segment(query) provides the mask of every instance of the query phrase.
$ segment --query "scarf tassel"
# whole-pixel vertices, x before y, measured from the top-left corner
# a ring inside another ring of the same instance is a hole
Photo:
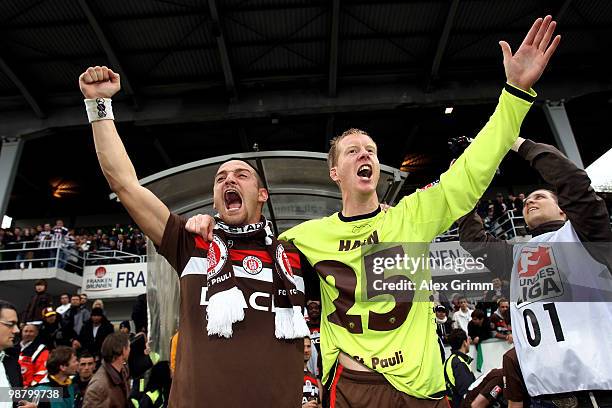
[[[291,339],[302,338],[310,335],[310,331],[307,325],[301,310],[300,306],[294,306],[290,308],[283,308],[275,307],[275,336],[279,339]]]
[[[233,335],[232,324],[243,320],[245,316],[244,309],[247,305],[242,292],[236,286],[222,292],[217,293],[210,297],[207,309],[207,331],[209,336],[214,335],[221,337],[229,338]]]

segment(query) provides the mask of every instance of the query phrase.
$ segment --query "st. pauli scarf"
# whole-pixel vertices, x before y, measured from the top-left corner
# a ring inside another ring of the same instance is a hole
[[[272,260],[274,296],[275,330],[275,336],[279,339],[289,339],[302,338],[309,335],[309,330],[304,318],[302,307],[304,300],[304,294],[297,290],[292,269],[287,253],[298,255],[297,250],[290,244],[278,241],[272,232],[271,226],[264,218],[258,223],[241,226],[229,226],[216,217],[216,224],[213,233],[213,240],[208,248],[207,293],[208,298],[207,315],[207,331],[209,336],[214,335],[227,338],[231,337],[233,332],[232,327],[233,323],[243,320],[245,316],[244,311],[247,305],[242,291],[238,288],[232,262],[229,253],[228,240],[237,240],[244,239],[258,241],[263,243]]]

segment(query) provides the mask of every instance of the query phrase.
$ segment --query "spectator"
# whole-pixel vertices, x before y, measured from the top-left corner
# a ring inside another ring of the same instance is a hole
[[[101,299],[97,299],[93,302],[92,307],[92,311],[93,309],[93,308],[97,308],[104,309],[104,304],[102,300]]]
[[[131,326],[129,321],[127,320],[121,322],[119,326],[119,330],[120,332],[128,335],[131,342],[134,338],[135,334],[131,332]]]
[[[43,390],[62,389],[62,396],[60,400],[53,400],[50,402],[43,402],[39,403],[39,407],[44,408],[70,408],[74,407],[76,392],[76,386],[71,379],[76,372],[78,367],[78,363],[75,352],[72,348],[64,346],[60,346],[53,351],[49,357],[47,367],[49,374],[45,382],[41,384],[38,388]]]
[[[78,365],[77,374],[73,380],[76,390],[75,397],[74,408],[81,408],[83,404],[83,401],[87,388],[96,368],[96,362],[94,356],[90,353],[85,351],[78,356]]]
[[[444,345],[448,345],[448,337],[452,330],[452,324],[451,320],[447,317],[447,310],[445,306],[441,305],[437,305],[434,309],[436,314],[437,333],[440,339]]]
[[[516,197],[514,203],[515,209],[515,213],[517,216],[521,216],[522,214],[525,199],[525,195],[524,193],[520,193],[517,198]]]
[[[468,302],[466,296],[460,296],[458,300],[459,305],[459,309],[453,315],[454,327],[462,329],[467,335],[468,332],[468,324],[471,319],[472,310],[468,306]]]
[[[34,258],[34,253],[31,249],[37,247],[36,238],[33,232],[33,229],[29,228],[24,228],[23,233],[23,238],[25,243],[26,241],[25,247],[30,250],[25,252],[24,260],[30,260]],[[24,262],[23,269],[32,268],[32,262]]]
[[[495,333],[495,337],[506,341],[511,344],[513,342],[508,300],[505,298],[501,298],[498,302],[498,307],[497,309],[491,318],[491,328]]]
[[[61,317],[54,311],[52,307],[48,307],[42,312],[43,322],[40,333],[41,342],[51,351],[61,345],[66,346],[70,346],[70,339],[66,339],[64,336]]]
[[[483,300],[486,302],[497,302],[501,298],[509,298],[509,286],[507,282],[503,282],[500,278],[497,277],[492,279],[493,289],[492,291],[486,291]]]
[[[128,408],[128,395],[130,394],[129,375],[126,365],[130,352],[130,345],[128,336],[122,333],[113,333],[107,337],[102,345],[101,354],[103,360],[101,366],[92,378],[87,388],[83,404],[83,408],[113,407],[121,408]]]
[[[514,211],[515,209],[515,202],[517,198],[517,197],[513,195],[512,193],[508,195],[508,199],[506,201],[506,205],[507,211]]]
[[[41,382],[47,375],[46,363],[49,357],[49,351],[39,338],[39,326],[28,323],[22,329],[22,339],[18,346],[19,352],[19,363],[23,380],[24,387],[30,387],[35,386]]]
[[[308,317],[307,322],[310,332],[310,338],[315,348],[315,352],[311,352],[312,360],[309,367],[313,374],[318,378],[322,370],[322,357],[320,349],[320,327],[321,305],[320,301],[316,300],[307,300],[307,309]]]
[[[312,342],[310,337],[304,337],[304,378],[302,402],[302,408],[321,408],[322,385],[315,375],[309,371],[307,365],[310,360],[312,351]]]
[[[41,321],[42,311],[46,308],[52,305],[52,299],[50,295],[46,293],[47,287],[47,283],[44,279],[40,279],[35,282],[35,293],[32,297],[28,305],[22,315],[22,322]]]
[[[493,229],[495,217],[494,216],[494,205],[490,204],[488,207],[486,215],[483,219],[484,228],[489,231]]]
[[[84,293],[81,293],[80,296],[80,304],[82,308],[87,308],[88,295]]]
[[[118,234],[116,242],[116,249],[119,251],[124,251],[127,249],[125,240],[125,236],[122,234]]]
[[[46,223],[43,230],[39,231],[37,237],[37,241],[39,241],[39,248],[51,248],[54,246],[53,237],[53,233],[50,224]],[[52,267],[56,264],[53,258],[54,252],[50,249],[48,250],[39,250],[37,254],[37,258],[42,258],[45,260],[40,261],[39,267]]]
[[[63,242],[65,237],[68,233],[68,229],[64,226],[63,220],[57,219],[55,225],[52,230],[53,234],[53,240],[59,242]]]
[[[153,366],[145,391],[145,392],[138,402],[134,401],[133,405],[142,408],[149,408],[164,407],[168,405],[170,389],[172,383],[172,379],[169,364],[167,361],[162,361]]]
[[[23,386],[21,371],[17,358],[12,355],[6,353],[6,351],[12,348],[14,344],[15,337],[19,332],[19,323],[16,308],[11,304],[0,299],[0,389],[7,389],[10,387],[15,388]],[[19,408],[37,408],[36,404],[20,402]]]
[[[66,246],[65,242],[69,231],[64,225],[63,220],[56,220],[56,223],[52,230],[53,246],[57,246],[59,248],[63,248]],[[62,251],[58,249],[58,268],[65,269],[66,261],[66,252]]]
[[[468,324],[468,335],[471,339],[472,344],[476,345],[487,339],[491,338],[491,329],[484,312],[479,309],[473,311],[471,316],[471,320]]]
[[[461,296],[459,293],[454,293],[451,297],[451,309],[449,314],[450,318],[456,311],[460,310],[460,306],[459,303]]]
[[[17,261],[14,265],[10,265],[7,267],[11,268],[20,269],[18,268],[24,269],[25,265],[22,261],[25,257],[26,252],[18,251],[16,250],[23,249],[26,245],[22,243],[26,241],[25,240],[22,234],[22,231],[20,227],[15,227],[12,236],[7,240],[6,249],[13,250],[16,252],[11,252],[6,254],[7,258],[4,260],[13,259]]]
[[[506,213],[506,205],[504,201],[503,195],[501,193],[497,193],[495,201],[493,203],[493,219],[496,220],[498,219]]]
[[[146,294],[142,294],[137,296],[137,300],[133,307],[131,316],[133,321],[135,325],[135,330],[137,333],[142,332],[147,332],[148,325],[147,308],[147,303]]]
[[[84,323],[90,318],[90,312],[81,306],[81,297],[77,294],[71,295],[71,308],[64,314],[63,319],[64,328],[66,329],[65,334],[67,334],[73,341],[80,333]]]
[[[467,392],[470,385],[476,380],[470,368],[470,364],[472,360],[468,355],[470,342],[465,331],[458,329],[454,329],[449,336],[449,342],[451,346],[451,354],[444,364],[444,374],[447,386],[449,391],[452,408],[459,408],[463,399]]]
[[[67,293],[62,293],[60,296],[60,306],[57,307],[56,311],[58,314],[63,315],[70,307],[70,295]]]
[[[97,307],[92,309],[90,319],[84,323],[83,327],[78,337],[81,347],[88,351],[96,356],[100,354],[101,347],[106,337],[114,332],[114,327],[108,320],[104,314],[103,309]]]

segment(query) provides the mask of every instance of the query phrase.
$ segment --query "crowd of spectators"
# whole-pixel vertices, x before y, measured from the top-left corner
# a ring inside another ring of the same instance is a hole
[[[476,207],[476,211],[483,221],[485,228],[489,231],[494,231],[499,225],[498,220],[510,211],[513,211],[515,216],[522,217],[522,212],[525,198],[525,194],[521,193],[517,195],[510,194],[506,197],[501,193],[497,193],[494,200],[480,200]]]
[[[0,352],[10,356],[18,362],[21,383],[24,387],[63,389],[63,400],[49,403],[40,402],[37,407],[98,407],[102,406],[133,407],[162,407],[167,405],[171,381],[170,364],[159,360],[159,356],[149,350],[146,332],[146,310],[142,310],[142,298],[133,306],[132,321],[123,321],[117,327],[107,319],[102,300],[95,300],[90,309],[89,300],[85,294],[62,294],[56,308],[52,297],[47,292],[47,284],[43,279],[35,282],[35,291],[28,305],[18,315],[14,309],[5,314],[5,308],[11,309],[12,305],[0,300],[0,313],[7,329],[17,328],[11,347],[0,348]]]
[[[444,345],[449,345],[449,337],[453,329],[461,329],[470,339],[472,344],[476,345],[482,341],[492,338],[500,339],[512,344],[513,340],[509,309],[509,283],[495,277],[492,281],[493,290],[484,292],[482,296],[471,303],[466,297],[459,294],[454,294],[449,302],[441,302],[435,306],[434,310],[436,314],[437,332],[440,339]]]
[[[0,229],[0,269],[22,269],[36,267],[54,267],[57,259],[59,268],[64,268],[69,263],[78,260],[77,255],[82,257],[87,253],[109,251],[118,251],[135,255],[146,255],[146,241],[143,233],[137,228],[130,225],[124,226],[117,224],[113,227],[85,229],[70,229],[65,226],[63,220],[57,220],[54,225],[48,223],[29,228],[16,227],[8,229]],[[57,254],[57,247],[63,248],[64,252]],[[134,261],[138,258],[126,258],[125,262]]]

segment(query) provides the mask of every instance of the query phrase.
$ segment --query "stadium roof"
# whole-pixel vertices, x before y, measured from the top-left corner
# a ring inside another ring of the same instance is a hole
[[[19,217],[43,210],[50,215],[62,210],[114,211],[105,200],[108,189],[97,168],[76,79],[88,65],[108,65],[121,73],[123,92],[114,99],[119,128],[141,177],[181,164],[223,154],[250,151],[256,142],[262,150],[300,150],[325,151],[330,137],[349,127],[363,127],[373,135],[381,147],[381,162],[399,168],[410,151],[424,171],[413,173],[410,188],[430,181],[447,165],[446,140],[449,136],[473,135],[489,116],[504,77],[498,40],[507,40],[515,50],[534,19],[550,13],[558,20],[562,43],[537,89],[542,99],[564,100],[586,165],[612,147],[612,140],[597,137],[610,115],[612,80],[608,72],[612,61],[612,3],[604,0],[523,1],[491,0],[372,1],[354,0],[158,0],[94,2],[89,0],[7,0],[0,3],[0,137],[28,136],[9,212]],[[78,183],[80,202],[55,204],[48,196],[52,178]],[[534,108],[522,129],[535,139],[554,143],[543,115]],[[457,109],[445,117],[440,110],[451,104]]]

